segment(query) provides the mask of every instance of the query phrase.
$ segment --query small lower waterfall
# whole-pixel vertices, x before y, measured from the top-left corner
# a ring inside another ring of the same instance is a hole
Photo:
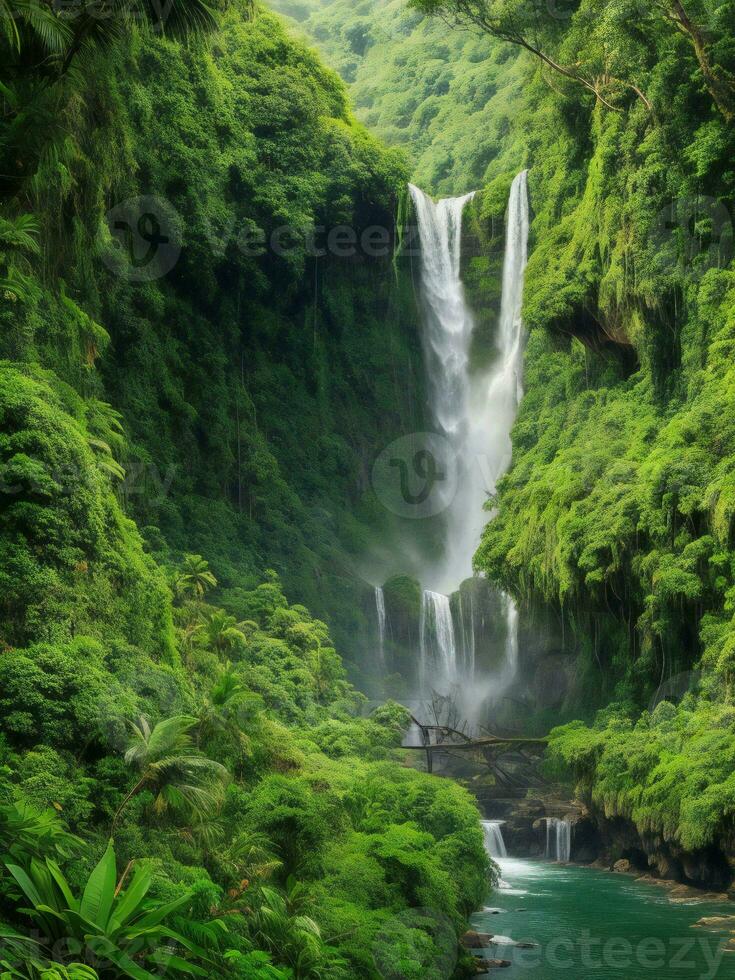
[[[502,821],[484,820],[481,823],[483,829],[485,848],[488,854],[494,858],[504,858],[508,856],[501,829]]]
[[[378,654],[380,667],[385,669],[386,663],[385,648],[387,620],[384,593],[382,587],[375,585],[375,598],[379,641]]]
[[[546,858],[563,863],[569,863],[571,852],[571,822],[567,820],[549,816],[546,820]]]
[[[420,618],[420,656],[419,671],[421,688],[424,693],[431,686],[441,693],[447,694],[460,679],[457,660],[457,646],[449,597],[441,593],[425,590],[422,595]]]

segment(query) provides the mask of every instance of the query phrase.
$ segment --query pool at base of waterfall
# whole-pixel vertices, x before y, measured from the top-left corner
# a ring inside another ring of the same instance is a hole
[[[735,977],[735,953],[723,949],[734,934],[720,923],[706,928],[694,926],[703,917],[735,915],[735,903],[715,903],[696,900],[670,902],[666,888],[636,881],[631,876],[549,861],[495,857],[501,872],[502,886],[494,889],[488,899],[486,908],[472,917],[471,929],[494,936],[494,944],[479,952],[484,958],[511,961],[510,967],[491,970],[490,975],[507,978],[531,977],[535,980],[646,980],[718,980]]]

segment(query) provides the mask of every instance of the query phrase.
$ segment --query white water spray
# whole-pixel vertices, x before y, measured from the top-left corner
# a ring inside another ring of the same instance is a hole
[[[563,863],[568,863],[571,855],[571,823],[567,820],[556,818],[546,818],[546,828],[547,832],[546,843],[546,858]]]
[[[481,823],[483,830],[485,849],[488,854],[494,858],[503,858],[507,857],[507,852],[501,829],[502,821],[483,820]]]
[[[420,659],[419,668],[422,693],[428,693],[428,688],[432,686],[443,693],[448,693],[460,680],[457,657],[457,646],[449,597],[443,594],[426,590],[423,592],[420,616]]]
[[[443,626],[445,645],[436,640],[437,651],[429,648],[429,623],[437,620],[437,596],[454,591],[472,572],[472,557],[477,548],[487,516],[483,506],[511,462],[510,434],[522,393],[522,361],[525,336],[521,317],[529,222],[526,170],[512,182],[508,206],[501,307],[496,340],[497,355],[489,371],[471,372],[470,349],[474,322],[465,300],[460,274],[462,213],[472,194],[435,202],[415,186],[409,185],[418,220],[422,259],[421,268],[425,315],[423,339],[432,413],[437,430],[449,441],[456,459],[457,481],[454,496],[446,501],[444,546],[441,558],[423,576],[432,586],[422,600],[421,651],[420,675],[423,690],[428,676],[435,688],[442,690],[436,680],[454,683],[457,678],[457,646],[447,594],[441,615],[449,619]],[[506,637],[505,664],[502,677],[493,679],[494,692],[509,687],[517,670],[518,650],[517,611],[511,597],[506,597]],[[475,640],[473,623],[470,640],[460,597],[460,638],[464,671],[470,681],[474,679]],[[431,671],[435,664],[442,667],[439,678]]]
[[[446,593],[454,591],[462,580],[472,575],[472,559],[487,519],[483,506],[511,462],[510,434],[522,392],[522,365],[524,334],[521,316],[529,221],[526,170],[514,179],[509,197],[500,315],[496,339],[497,355],[489,371],[471,372],[470,350],[474,321],[465,299],[460,273],[462,212],[473,194],[434,202],[417,187],[409,185],[417,216],[421,244],[423,297],[425,302],[424,348],[433,418],[438,431],[450,442],[457,461],[457,490],[446,509],[446,535],[442,558],[426,574],[433,588]]]

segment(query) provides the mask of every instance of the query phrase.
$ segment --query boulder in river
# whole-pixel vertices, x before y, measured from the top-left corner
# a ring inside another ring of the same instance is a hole
[[[464,947],[468,949],[478,949],[487,948],[494,937],[491,934],[479,933],[473,930],[468,930],[462,937],[461,942]]]
[[[669,891],[669,901],[675,903],[706,902],[713,902],[724,903],[728,902],[728,897],[726,893],[706,892],[698,888],[684,884],[675,884]]]
[[[735,915],[719,915],[717,916],[708,916],[700,918],[693,926],[707,929],[708,927],[716,930],[727,929],[735,930]]]
[[[628,873],[632,870],[632,866],[630,861],[626,859],[620,859],[614,863],[612,871],[619,873]]]

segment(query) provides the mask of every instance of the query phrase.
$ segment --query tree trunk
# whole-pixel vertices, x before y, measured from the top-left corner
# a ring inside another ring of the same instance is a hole
[[[708,89],[719,111],[728,123],[732,123],[735,119],[735,92],[732,85],[720,78],[710,59],[704,32],[689,17],[680,0],[673,0],[673,18],[681,31],[687,35],[692,45],[698,63]]]

